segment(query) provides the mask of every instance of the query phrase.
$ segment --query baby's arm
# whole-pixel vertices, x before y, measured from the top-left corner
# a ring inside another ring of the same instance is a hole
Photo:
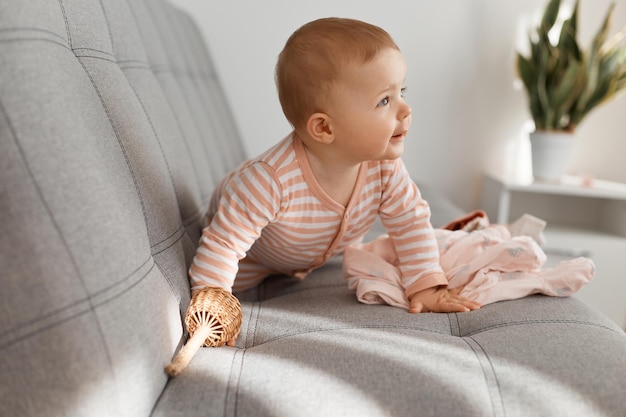
[[[211,222],[203,231],[197,250],[189,270],[189,275],[192,293],[192,304],[202,288],[211,287],[219,288],[231,292],[237,274],[239,262],[259,237],[263,229],[276,215],[280,207],[280,187],[271,169],[265,163],[254,163],[246,166],[240,171],[230,174],[218,188],[212,198],[210,212]],[[233,347],[239,332],[226,343]]]
[[[455,312],[466,312],[481,308],[480,304],[459,295],[460,289],[461,288],[450,290],[445,286],[436,286],[419,291],[411,296],[410,301],[410,313],[432,312],[444,313]]]
[[[260,236],[264,228],[275,219],[281,204],[281,193],[280,186],[272,168],[261,162],[255,162],[247,165],[240,170],[230,174],[218,188],[213,196],[209,210],[211,221],[203,230],[200,241],[189,271],[191,288],[193,294],[205,287],[218,287],[230,291],[233,287],[240,261]]]
[[[380,211],[382,220],[394,244],[402,276],[402,283],[410,303],[410,312],[464,312],[480,308],[480,305],[459,295],[460,290],[447,290],[448,281],[439,263],[439,251],[433,228],[430,222],[430,209],[428,203],[423,199],[417,187],[410,178],[400,159],[395,162],[395,171],[389,182],[394,186],[389,186]]]

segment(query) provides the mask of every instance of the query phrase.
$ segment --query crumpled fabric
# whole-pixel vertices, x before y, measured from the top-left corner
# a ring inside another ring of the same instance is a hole
[[[440,253],[440,263],[448,280],[448,289],[461,288],[460,295],[483,305],[500,301],[515,299],[538,293],[550,296],[570,296],[594,278],[595,266],[590,259],[581,257],[564,261],[552,268],[542,269],[547,259],[545,254],[535,239],[542,239],[541,232],[546,223],[531,216],[519,220],[513,230],[532,230],[535,238],[526,235],[513,236],[509,226],[488,224],[484,212],[474,212],[448,225],[449,229],[434,229]],[[389,236],[383,235],[370,242],[352,245],[345,249],[343,263],[344,275],[351,290],[355,291],[359,301],[369,304],[385,304],[409,310],[409,301],[405,294],[394,246]],[[462,230],[469,223],[471,231]],[[476,218],[483,219],[477,223]]]

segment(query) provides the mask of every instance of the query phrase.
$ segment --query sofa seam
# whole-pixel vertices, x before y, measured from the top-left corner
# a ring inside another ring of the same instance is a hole
[[[180,230],[183,230],[182,217],[180,211],[180,204],[178,204],[178,200],[177,191],[169,162],[163,149],[160,137],[148,112],[143,101],[134,86],[130,81],[121,67],[117,62],[116,49],[114,39],[106,10],[101,0],[99,2],[107,28],[111,46],[112,55],[115,60],[116,64],[120,69],[128,85],[140,106],[158,145],[161,156],[165,164],[174,196],[177,202],[178,213],[179,222],[178,229],[165,239],[155,245],[160,244],[171,237]]]
[[[146,61],[149,68],[161,90],[177,126],[188,157],[194,172],[196,183],[201,176],[200,172],[195,160],[192,156],[192,152],[191,150],[180,119],[170,98],[165,92],[166,90],[163,85],[157,74],[163,72],[174,74],[174,71],[170,70],[166,71],[162,70],[161,67],[151,64],[149,57],[147,55]],[[129,10],[135,22],[139,28],[139,24],[134,7],[129,2]],[[146,51],[144,35],[140,30],[138,36],[143,45],[142,45]],[[198,184],[198,188],[201,200],[203,201],[208,196],[202,195],[203,191]],[[208,160],[208,155],[205,146],[201,147]],[[168,65],[164,68],[170,68],[172,65]],[[176,80],[177,85],[180,87],[180,83]],[[152,21],[155,22],[154,18]],[[212,180],[217,181],[217,179]]]
[[[244,345],[244,347],[248,347],[248,341],[250,333],[250,329],[253,318],[254,312],[255,307],[256,303],[253,303],[250,309],[249,315],[247,323],[247,328],[245,336]]]
[[[175,235],[179,235],[175,240],[166,246],[152,253],[153,255],[157,255],[165,251],[173,246],[179,242],[182,238],[184,234],[184,229],[182,225],[183,224],[179,224],[175,230],[169,235],[162,239],[158,242],[151,244],[151,249],[153,249],[167,241],[172,239]]]
[[[252,347],[262,346],[280,340],[293,337],[315,333],[321,333],[337,331],[352,330],[374,329],[383,330],[387,329],[398,330],[406,330],[418,332],[423,332],[445,336],[452,337],[458,337],[448,334],[439,332],[434,330],[408,326],[391,325],[361,325],[326,328],[318,328],[310,329],[284,334],[267,339],[260,343],[256,343],[256,327],[255,330],[255,342]]]
[[[182,58],[185,69],[199,68],[196,55],[189,47],[189,42],[185,42],[185,34],[180,33],[181,24],[173,24],[171,27],[175,37],[181,46]],[[206,99],[203,95],[199,95],[199,101],[203,111],[202,113],[210,120],[210,125],[216,137],[220,137],[227,134],[223,125],[219,121],[221,116],[216,114],[214,106],[210,106]],[[214,74],[209,74],[199,71],[197,77],[195,72],[185,71],[194,85],[194,90],[203,90],[210,89],[211,82],[214,78]],[[226,155],[227,159],[231,157],[231,153],[222,141],[219,140],[215,142],[219,150],[219,155]],[[227,163],[225,168],[221,162],[219,165],[221,173],[218,177],[222,177],[230,169],[226,168],[231,164]],[[175,18],[180,18],[177,14]]]
[[[203,132],[197,121],[195,117],[190,118],[193,122],[192,124],[194,129],[201,138],[207,132]],[[175,75],[174,79],[180,91],[185,91],[184,87],[181,83],[178,75],[176,71],[170,70],[169,72],[173,75]],[[217,170],[213,170],[209,166],[209,170],[214,181],[218,181],[223,175],[223,173],[218,173]],[[211,160],[210,155],[211,155],[210,151],[206,146],[203,141],[201,147],[207,160]],[[189,101],[188,95],[184,95],[184,101],[187,109],[192,109],[193,107]],[[150,13],[153,23],[158,21],[155,16],[152,8],[148,8],[148,13]],[[175,68],[171,63],[171,58],[168,54],[167,58],[168,68]],[[164,44],[163,39],[163,35],[160,30],[157,34],[160,38],[161,44]],[[180,132],[183,132],[182,128]]]
[[[458,313],[449,313],[451,314],[447,314],[450,326],[450,332],[452,336],[459,337],[461,336],[460,325],[458,317]]]
[[[241,378],[244,366],[243,366],[246,350],[244,349],[235,349],[233,353],[231,360],[229,375],[227,380],[223,398],[223,412],[221,413],[223,416],[232,415],[237,415],[238,400]],[[239,364],[238,371],[237,370],[237,363]]]
[[[499,415],[506,417],[506,411],[503,399],[501,386],[491,358],[487,353],[480,343],[470,336],[461,338],[473,351],[482,369],[486,384],[489,388],[487,374],[480,357],[483,357],[489,365],[490,373],[495,381],[495,388],[497,388],[499,409],[501,413],[496,409],[496,404],[494,400],[493,395],[489,394],[492,406],[493,416],[496,417]],[[482,354],[480,356],[472,344],[467,341],[469,339],[475,344]]]
[[[112,118],[106,102],[103,97],[91,74],[87,69],[81,59],[78,59],[85,73],[89,79],[94,89],[107,116],[110,125],[116,137],[120,149],[124,158],[128,170],[131,176],[136,193],[139,200],[146,229],[146,234],[148,231],[148,219],[144,199],[137,181],[137,178],[123,142],[121,139],[119,132]],[[166,247],[154,253],[153,255],[161,253],[178,242],[182,238],[183,232],[182,221],[180,221],[176,228],[171,234],[160,241],[151,244],[151,251],[157,246],[165,242],[177,233],[181,234],[178,239]],[[173,285],[165,274],[164,278],[168,281],[168,285],[173,289]],[[169,174],[171,181],[171,172]],[[180,219],[180,210],[178,218]],[[129,85],[128,79],[125,77]],[[145,112],[145,108],[141,107]]]
[[[78,60],[88,78],[98,97],[101,105],[107,116],[110,125],[114,133],[130,174],[138,197],[147,231],[147,225],[148,225],[145,205],[143,197],[137,183],[137,178],[120,135],[111,115],[106,102],[92,76],[81,59]]]
[[[115,56],[115,52],[116,48],[114,42],[114,40],[106,11],[102,2],[102,0],[99,0],[99,4],[101,9],[104,20],[106,23],[111,49],[113,56]]]
[[[156,264],[153,262],[152,266],[138,279],[130,285],[114,293],[98,302],[94,303],[94,299],[120,285],[126,282],[148,263],[153,258],[150,255],[149,259],[130,274],[121,280],[102,289],[94,293],[87,296],[48,313],[45,317],[30,320],[8,330],[4,331],[3,336],[6,336],[17,331],[25,326],[35,326],[38,322],[42,322],[51,316],[61,314],[65,311],[78,307],[82,304],[86,304],[86,308],[79,312],[61,319],[54,320],[48,325],[38,328],[4,343],[0,345],[0,351],[20,341],[27,339],[35,334],[48,330],[86,314],[90,312],[97,316],[96,309],[106,304],[131,290],[143,281],[151,272]]]
[[[79,268],[75,258],[50,207],[47,202],[40,187],[33,174],[24,152],[17,138],[13,124],[12,124],[1,98],[0,99],[0,110],[6,121],[7,126],[17,148],[29,177],[32,182],[40,201],[41,201],[56,232],[61,240],[70,260],[72,268],[75,272],[85,294],[86,294],[87,310],[93,313],[97,328],[98,333],[102,341],[106,341],[99,318],[95,310],[92,297],[87,288],[84,277]],[[105,348],[107,361],[111,372],[114,373],[112,358],[108,347]]]
[[[477,330],[465,334],[461,337],[471,337],[478,334],[489,331],[504,327],[508,327],[525,325],[540,324],[576,324],[583,325],[591,327],[596,327],[618,333],[615,329],[609,327],[601,324],[593,323],[580,320],[562,319],[550,319],[542,320],[536,319],[538,320],[529,320],[513,322],[504,323],[493,325]]]
[[[63,4],[63,0],[58,0],[58,2],[64,21],[66,32],[67,38],[66,40],[70,49],[74,49],[72,47],[72,39],[66,12]]]
[[[142,110],[149,124],[155,139],[158,145],[160,153],[167,170],[174,197],[177,203],[179,223],[178,230],[184,229],[184,224],[183,224],[177,190],[169,161],[164,150],[160,137],[148,112],[143,101],[140,97],[137,91],[124,72],[123,70],[122,72],[130,88],[141,107]]]
[[[26,26],[16,26],[12,27],[0,28],[0,34],[6,32],[14,32],[27,31],[40,32],[52,35],[67,43],[67,39],[58,33],[50,30],[32,27]]]
[[[130,173],[135,190],[142,212],[146,232],[149,241],[149,223],[144,200],[140,186],[139,188],[137,177],[126,148],[116,125],[114,122],[106,102],[98,86],[82,60],[77,58],[89,80],[99,99],[101,105],[107,116],[110,126],[114,133],[126,164],[129,173]],[[180,220],[180,210],[179,213],[179,223],[176,229],[168,236],[164,239],[160,241],[150,245],[151,251],[155,247],[166,241],[183,229]],[[180,237],[170,245],[155,253],[161,253],[178,242],[182,236],[182,232]],[[168,285],[172,288],[172,284],[165,274],[164,278],[168,281]],[[129,81],[125,76],[127,83]]]
[[[13,33],[15,34],[23,31],[26,32],[39,32],[43,34],[47,34],[53,37],[54,39],[41,36],[29,35],[28,36],[4,39],[0,38],[0,43],[18,42],[27,41],[40,41],[49,42],[63,47],[63,48],[71,51],[66,39],[60,35],[54,32],[46,30],[36,28],[26,27],[15,27],[9,28],[0,29],[0,34],[7,33]]]
[[[257,346],[256,340],[257,338],[257,331],[259,327],[259,322],[261,314],[261,307],[262,301],[258,301],[256,304],[256,314],[253,332],[252,343],[251,347]]]
[[[292,295],[304,292],[332,288],[343,287],[347,288],[346,284],[340,283],[342,284],[326,284],[318,285],[314,287],[302,288],[296,288],[290,289],[278,295],[271,296],[265,299],[266,293],[265,290],[261,295],[263,300],[270,300]],[[281,274],[276,274],[279,276],[285,276],[287,275]]]

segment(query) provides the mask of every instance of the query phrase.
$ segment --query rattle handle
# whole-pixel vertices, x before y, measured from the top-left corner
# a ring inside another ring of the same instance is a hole
[[[165,367],[165,370],[167,374],[173,377],[181,373],[191,360],[203,344],[213,329],[208,325],[203,325],[198,327],[185,345],[175,357],[170,364]]]

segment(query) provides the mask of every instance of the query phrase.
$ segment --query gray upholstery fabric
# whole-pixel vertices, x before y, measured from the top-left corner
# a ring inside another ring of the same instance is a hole
[[[302,282],[278,276],[243,295],[244,321],[237,348],[202,349],[182,375],[170,381],[162,370],[185,340],[181,319],[190,297],[186,272],[200,234],[200,220],[217,180],[246,157],[204,43],[191,19],[162,0],[0,0],[0,365],[0,416],[161,416],[264,415],[287,416],[337,415],[504,416],[623,416],[626,408],[622,378],[626,371],[626,335],[608,320],[575,299],[552,299],[540,296],[488,306],[474,313],[411,315],[393,307],[360,305],[344,284],[338,259]],[[429,192],[434,224],[440,225],[461,213]]]
[[[243,160],[242,148],[200,37],[188,17],[164,2],[112,0],[50,1],[0,1],[0,145],[2,181],[0,242],[3,289],[0,294],[0,415],[30,415],[149,416],[167,381],[163,369],[182,340],[181,314],[190,299],[186,271],[199,235],[199,221],[215,183],[229,167]]]
[[[244,321],[237,348],[203,349],[185,373],[170,382],[155,412],[155,416],[253,415],[304,416],[346,415],[353,416],[621,416],[626,408],[620,385],[625,370],[624,335],[604,317],[573,298],[557,299],[540,296],[489,305],[478,311],[462,314],[427,314],[415,315],[387,306],[360,305],[337,273],[337,260],[301,282],[286,278],[274,277],[243,297]]]

